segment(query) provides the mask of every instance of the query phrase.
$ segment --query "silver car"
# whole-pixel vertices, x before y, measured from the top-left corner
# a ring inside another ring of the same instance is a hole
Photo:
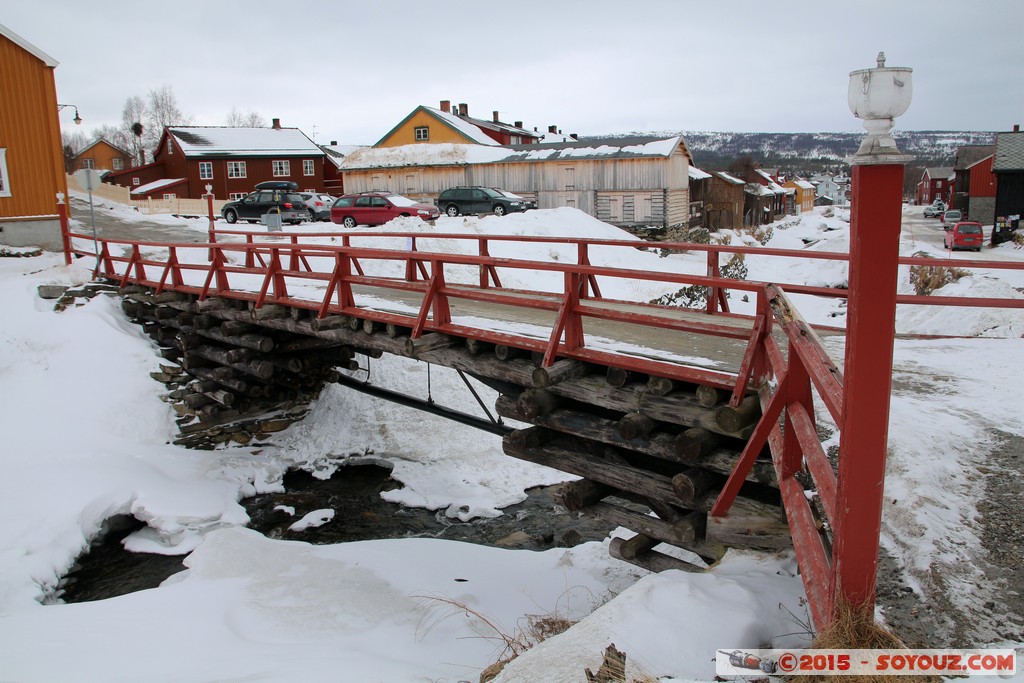
[[[335,198],[327,194],[303,192],[299,193],[304,200],[312,216],[312,221],[330,221],[330,212]]]

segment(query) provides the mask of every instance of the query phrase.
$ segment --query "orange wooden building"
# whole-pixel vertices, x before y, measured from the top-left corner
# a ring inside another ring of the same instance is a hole
[[[0,25],[0,92],[18,96],[0,96],[0,244],[11,246],[37,246],[59,251],[62,247],[60,226],[57,210],[57,193],[68,194],[62,150],[54,72],[58,62],[5,26]]]
[[[119,171],[132,167],[132,158],[131,154],[102,138],[99,138],[80,151],[74,156],[72,171],[84,169],[94,169],[100,171]]]

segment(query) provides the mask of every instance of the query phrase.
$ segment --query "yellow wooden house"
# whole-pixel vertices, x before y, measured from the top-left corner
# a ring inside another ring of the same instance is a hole
[[[814,207],[815,194],[815,189],[814,185],[807,181],[798,178],[786,181],[783,185],[784,188],[795,190],[794,205],[794,209],[797,214],[805,213],[811,211]]]
[[[0,93],[5,93],[0,98],[0,243],[9,246],[37,246],[58,251],[62,246],[60,226],[57,211],[57,192],[67,196],[67,184],[63,157],[54,72],[59,62],[5,26],[0,25]]]

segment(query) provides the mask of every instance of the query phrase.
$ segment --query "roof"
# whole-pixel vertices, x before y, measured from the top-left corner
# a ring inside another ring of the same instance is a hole
[[[355,151],[367,147],[359,145],[321,145],[320,148],[325,152],[326,160],[331,162],[336,167],[340,168],[345,158]]]
[[[36,57],[48,67],[54,67],[58,66],[59,62],[2,24],[0,24],[0,35],[2,35]]]
[[[690,165],[688,168],[689,178],[692,180],[702,180],[707,179],[712,177],[710,174],[699,169],[694,166]]]
[[[981,160],[993,154],[995,149],[994,145],[975,145],[971,146],[962,146],[957,149],[954,166],[954,170],[964,170]]]
[[[747,183],[745,186],[744,191],[755,196],[775,196],[777,193],[769,187],[758,183]]]
[[[291,155],[324,155],[323,150],[297,128],[206,127],[175,127],[167,127],[167,132],[174,137],[186,157],[215,157],[236,156],[241,157]]]
[[[138,195],[147,194],[154,191],[174,185],[181,184],[188,180],[184,178],[177,178],[173,179],[162,179],[132,188],[130,194],[133,195]]]
[[[485,134],[478,127],[456,115],[430,107],[419,105],[379,140],[375,143],[375,147],[390,137],[401,128],[418,112],[426,112],[460,134],[473,144],[493,146],[500,144]]]
[[[505,161],[530,161],[545,160],[629,158],[643,158],[670,157],[681,145],[685,156],[691,158],[680,135],[670,137],[650,136],[619,136],[603,138],[593,137],[554,143],[543,143],[520,145],[510,145],[505,148],[514,151]]]
[[[726,182],[735,185],[745,185],[744,181],[728,173],[724,172],[716,172],[713,174]]]
[[[988,155],[978,159],[968,166],[966,170],[969,170],[978,165],[986,161],[986,160],[993,159],[994,154],[990,153]]]
[[[539,161],[629,158],[667,158],[680,148],[689,156],[680,136],[666,138],[631,136],[632,137],[596,138],[576,141],[503,146],[447,143],[437,144],[420,143],[391,147],[361,148],[349,154],[339,167],[346,170],[394,167],[460,165],[487,163],[510,163]]]
[[[1001,132],[996,134],[995,157],[993,163],[993,171],[1008,170],[1024,170],[1024,132]]]
[[[95,140],[74,155],[77,158],[93,147],[101,142],[105,143],[112,148],[124,155],[130,157],[132,154],[126,151],[102,137]]]
[[[815,186],[811,183],[807,181],[800,179],[796,179],[788,181],[797,187],[806,190],[814,190]]]
[[[946,179],[953,174],[953,167],[932,167],[930,168],[926,168],[924,174],[933,179]]]

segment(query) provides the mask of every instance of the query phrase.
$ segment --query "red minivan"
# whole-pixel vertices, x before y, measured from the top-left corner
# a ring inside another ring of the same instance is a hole
[[[984,235],[982,226],[979,222],[960,221],[951,226],[947,225],[945,229],[944,242],[944,247],[952,250],[963,249],[973,249],[980,252],[983,245]]]
[[[403,196],[384,192],[370,192],[368,193],[346,194],[336,200],[331,209],[330,217],[332,222],[343,225],[347,228],[353,228],[357,225],[381,225],[397,217],[406,216],[414,216],[426,221],[436,220],[440,215],[437,206],[419,203]]]

